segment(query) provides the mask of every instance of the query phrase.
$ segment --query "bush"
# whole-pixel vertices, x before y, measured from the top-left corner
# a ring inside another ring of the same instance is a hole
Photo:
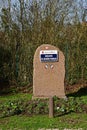
[[[36,114],[36,115],[39,114],[48,114],[48,100],[46,99],[36,99],[38,100],[29,101],[27,105],[25,113],[29,115]]]
[[[29,101],[19,100],[9,101],[4,104],[0,105],[0,115],[1,113],[0,117],[6,117],[16,115],[23,114],[32,115],[43,114],[47,114],[48,112],[48,104],[46,99],[44,100],[39,99],[35,100],[31,100]]]
[[[2,117],[12,116],[16,114],[17,114],[17,115],[22,113],[23,112],[25,107],[23,103],[25,102],[22,100],[15,100],[13,101],[9,101],[4,104],[0,106],[1,116]]]
[[[84,104],[83,106],[84,103],[82,99],[78,97],[70,97],[66,100],[57,98],[58,97],[54,97],[54,111],[55,115],[60,115],[68,113],[73,112],[77,113],[86,112],[86,108],[87,106],[86,104],[84,110],[83,108]]]
[[[48,114],[49,112],[48,99],[39,99],[27,101],[20,99],[21,100],[17,100],[11,101],[11,100],[5,103],[6,104],[1,104],[0,107],[0,117],[4,117],[16,115],[23,114],[25,114],[29,116],[41,114]],[[81,113],[83,112],[87,113],[87,104],[85,104],[81,98],[76,97],[74,98],[75,97],[70,97],[66,100],[62,99],[57,98],[59,97],[55,97],[53,98],[54,102],[54,116],[58,116],[69,113],[73,112],[77,113]]]

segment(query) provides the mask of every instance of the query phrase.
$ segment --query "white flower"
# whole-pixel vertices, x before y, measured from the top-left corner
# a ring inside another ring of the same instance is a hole
[[[64,109],[62,107],[61,111],[64,112]]]
[[[57,107],[57,110],[61,109],[59,108],[61,107]]]
[[[10,104],[13,105],[13,103]]]

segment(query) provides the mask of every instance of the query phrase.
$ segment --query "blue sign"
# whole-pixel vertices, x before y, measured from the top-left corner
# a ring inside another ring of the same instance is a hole
[[[58,52],[55,50],[47,50],[43,51],[44,50],[40,51],[40,58],[41,62],[57,62],[58,60]]]

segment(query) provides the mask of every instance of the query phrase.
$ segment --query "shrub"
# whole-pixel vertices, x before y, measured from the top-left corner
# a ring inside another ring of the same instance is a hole
[[[39,99],[26,101],[21,99],[20,100],[16,100],[12,101],[10,100],[5,103],[0,105],[0,117],[4,117],[16,115],[23,114],[25,114],[29,116],[41,114],[48,114],[49,112],[48,99]],[[54,116],[58,116],[69,113],[73,112],[77,113],[81,113],[83,112],[87,113],[87,104],[85,104],[81,98],[77,97],[70,97],[66,100],[62,99],[57,98],[59,97],[55,97],[53,98],[54,102]]]

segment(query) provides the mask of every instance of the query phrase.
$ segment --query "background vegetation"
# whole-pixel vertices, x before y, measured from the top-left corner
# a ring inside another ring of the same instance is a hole
[[[28,84],[32,85],[33,69],[33,57],[36,49],[39,45],[44,44],[51,44],[56,46],[60,48],[64,53],[66,60],[66,81],[71,84],[78,83],[80,80],[82,84],[83,82],[87,81],[87,31],[86,14],[86,10],[84,10],[81,1],[77,2],[74,0],[73,1],[69,0],[36,0],[19,0],[13,4],[11,0],[4,1],[4,0],[2,2],[3,4],[0,17],[1,17],[0,22],[1,22],[0,29],[1,27],[0,36],[0,84],[4,81],[7,85],[9,81],[10,84],[18,84],[23,86],[24,85]],[[6,1],[6,5],[5,7],[5,3]]]

